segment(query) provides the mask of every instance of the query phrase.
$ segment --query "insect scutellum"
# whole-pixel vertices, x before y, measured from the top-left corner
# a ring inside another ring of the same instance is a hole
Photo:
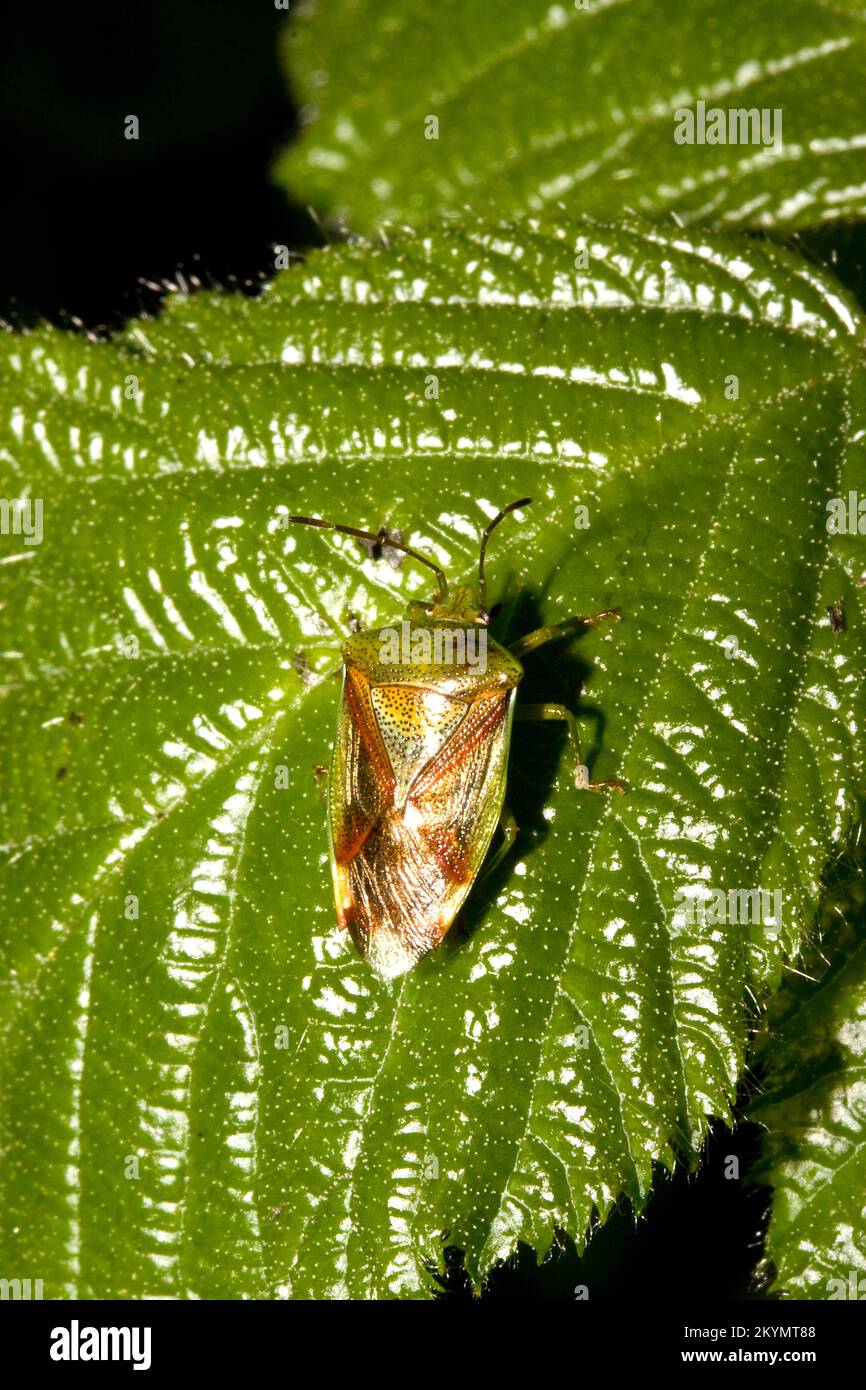
[[[487,525],[481,535],[478,566],[477,603],[472,604],[472,592],[470,586],[456,586],[450,593],[445,572],[433,560],[411,547],[391,537],[383,527],[376,533],[323,519],[300,516],[289,516],[286,521],[335,531],[377,544],[385,543],[390,547],[404,552],[434,571],[438,582],[437,594],[431,602],[410,601],[407,611],[410,618],[427,617],[488,625],[491,618],[488,609],[484,566],[488,541],[493,531],[508,514],[532,503],[532,498],[524,497],[511,502],[501,509]]]

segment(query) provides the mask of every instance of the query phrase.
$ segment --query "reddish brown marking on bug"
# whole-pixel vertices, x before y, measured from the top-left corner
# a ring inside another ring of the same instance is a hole
[[[455,884],[465,883],[469,879],[471,871],[465,847],[461,844],[453,827],[445,827],[427,831],[421,830],[422,837],[442,869]]]
[[[369,685],[360,672],[350,670],[346,688],[346,698],[352,718],[383,794],[390,805],[393,801],[394,779],[390,762],[370,705],[369,694]]]

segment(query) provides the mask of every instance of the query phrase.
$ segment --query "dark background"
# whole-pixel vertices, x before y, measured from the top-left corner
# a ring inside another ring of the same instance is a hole
[[[122,0],[114,5],[20,3],[0,19],[0,118],[3,130],[3,252],[0,261],[0,315],[17,326],[44,317],[63,324],[79,318],[88,328],[112,327],[159,302],[159,286],[180,272],[210,284],[247,284],[274,270],[273,243],[303,248],[319,240],[315,222],[303,208],[293,207],[268,179],[269,162],[297,128],[296,114],[277,63],[277,34],[287,15],[268,0]],[[131,113],[139,117],[140,138],[135,142],[124,137],[124,118]]]
[[[127,0],[113,7],[23,4],[0,20],[0,111],[5,201],[0,262],[0,318],[17,327],[43,319],[99,331],[113,328],[138,312],[157,309],[163,287],[181,273],[187,282],[238,286],[250,293],[273,268],[274,243],[302,251],[322,241],[315,218],[271,185],[268,172],[273,156],[297,130],[297,114],[277,63],[277,34],[287,17],[268,0]],[[756,1276],[770,1194],[746,1181],[761,1136],[754,1126],[740,1126],[733,1137],[720,1123],[713,1130],[699,1174],[659,1174],[645,1215],[636,1221],[626,1204],[598,1231],[582,1261],[564,1240],[540,1268],[527,1250],[489,1278],[487,1298],[574,1298],[575,1285],[588,1284],[591,1298],[658,1299],[762,1297]],[[863,233],[844,229],[808,238],[800,249],[830,262],[864,300]],[[469,1295],[457,1255],[451,1261],[445,1297],[460,1299]],[[124,118],[139,116],[140,140],[124,139]],[[740,1157],[740,1180],[723,1176],[728,1154]]]

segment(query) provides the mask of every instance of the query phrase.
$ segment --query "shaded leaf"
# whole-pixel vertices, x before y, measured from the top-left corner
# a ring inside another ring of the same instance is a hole
[[[859,0],[832,5],[799,0],[781,7],[773,0],[657,4],[657,0],[585,0],[585,5],[448,0],[432,6],[420,0],[319,0],[306,6],[285,30],[284,62],[310,128],[279,160],[275,174],[294,196],[365,230],[389,220],[416,222],[448,207],[502,215],[555,208],[613,218],[627,212],[749,227],[799,228],[864,214],[863,150],[866,143],[866,6]],[[690,127],[694,143],[677,143],[675,131],[689,129],[676,113],[697,110],[702,101],[706,112],[722,110],[726,143],[702,143],[700,134],[715,139],[712,117]],[[728,111],[757,112],[746,121]]]
[[[775,1188],[766,1252],[778,1292],[800,1299],[863,1299],[866,1295],[866,1242],[864,1238],[864,1193],[866,1189],[866,940],[864,936],[864,887],[862,857],[856,850],[834,870],[835,883],[824,911],[825,932],[773,1003],[756,1055],[764,1074],[764,1089],[749,1115],[766,1126],[763,1159],[756,1174]]]

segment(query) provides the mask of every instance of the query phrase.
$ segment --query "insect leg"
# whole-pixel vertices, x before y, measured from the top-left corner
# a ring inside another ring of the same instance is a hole
[[[615,779],[597,782],[590,781],[587,769],[582,758],[575,715],[563,705],[557,704],[546,703],[538,704],[516,705],[514,719],[525,721],[546,721],[551,720],[566,723],[575,753],[575,763],[574,778],[576,787],[580,790],[602,790],[607,789],[624,791],[623,783]]]
[[[491,858],[481,877],[486,878],[498,867],[515,843],[518,831],[518,825],[507,804],[503,804],[497,828],[502,832],[503,840]]]
[[[620,609],[608,609],[585,616],[571,617],[558,623],[540,628],[520,638],[509,646],[509,651],[519,658],[529,652],[549,642],[583,627],[591,626],[602,621],[620,621],[621,613]]]
[[[327,790],[329,775],[329,768],[322,764],[316,764],[313,770],[313,774],[318,786],[319,794],[322,805],[326,805],[327,801]]]

